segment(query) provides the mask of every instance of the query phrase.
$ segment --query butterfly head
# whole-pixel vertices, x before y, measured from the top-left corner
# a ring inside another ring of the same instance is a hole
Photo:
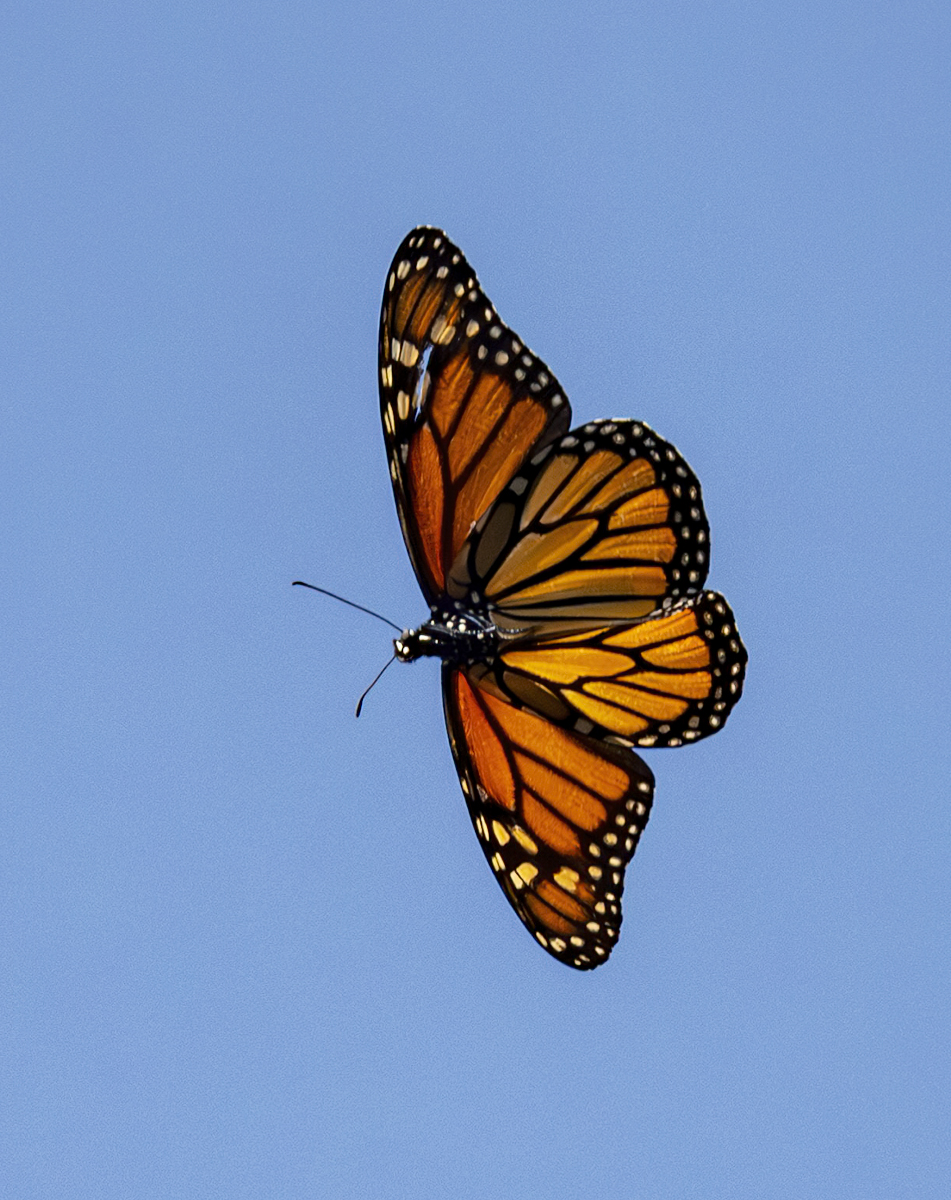
[[[402,662],[413,662],[427,652],[421,648],[421,636],[419,630],[404,630],[399,638],[393,640],[394,652],[397,659]]]

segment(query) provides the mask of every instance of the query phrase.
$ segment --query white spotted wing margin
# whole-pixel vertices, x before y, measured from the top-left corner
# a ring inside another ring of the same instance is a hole
[[[443,689],[446,723],[459,778],[476,834],[489,864],[506,897],[536,941],[559,962],[579,970],[592,970],[606,961],[619,937],[625,871],[649,818],[655,781],[649,767],[632,750],[610,742],[601,742],[555,726],[534,713],[512,704],[492,689],[491,680],[446,663],[443,667]]]

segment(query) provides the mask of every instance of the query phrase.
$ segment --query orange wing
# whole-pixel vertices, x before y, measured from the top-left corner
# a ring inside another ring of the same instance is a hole
[[[728,602],[715,592],[671,603],[645,620],[535,638],[514,639],[502,645],[494,663],[473,665],[471,673],[485,689],[510,702],[528,707],[551,721],[583,735],[628,746],[651,747],[684,745],[710,735],[722,727],[742,693],[747,657]]]
[[[443,690],[447,725],[461,784],[483,852],[512,906],[537,941],[559,961],[583,971],[605,962],[618,938],[625,870],[649,817],[654,782],[652,772],[634,752],[564,730],[484,689],[470,670],[447,666],[443,667]]]
[[[495,623],[504,629],[537,636],[548,626],[561,628],[643,618],[658,609],[664,600],[695,594],[704,584],[709,562],[709,532],[698,480],[677,450],[641,422],[617,419],[592,422],[549,444],[522,467],[479,521],[453,564],[446,587],[450,597],[469,605],[486,604]]]
[[[391,474],[404,537],[420,584],[430,606],[444,593],[447,573],[473,525],[531,454],[566,431],[570,422],[570,406],[553,374],[500,319],[480,287],[476,275],[458,248],[438,229],[420,227],[409,234],[397,251],[388,276],[381,313],[379,359],[381,412]]]

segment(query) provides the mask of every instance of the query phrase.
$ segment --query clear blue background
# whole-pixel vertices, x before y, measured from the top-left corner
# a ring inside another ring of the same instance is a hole
[[[634,3],[120,3],[14,5],[0,37],[2,156],[2,763],[3,1193],[14,1199],[601,1197],[605,1200],[917,1200],[945,1196],[951,1171],[949,1033],[949,207],[951,7],[940,2]],[[379,427],[375,363],[378,310],[387,264],[409,227],[439,223],[465,250],[502,315],[557,372],[581,419],[642,417],[681,449],[702,480],[714,537],[711,581],[734,605],[750,654],[747,692],[724,734],[699,746],[649,756],[658,780],[655,814],[627,880],[625,932],[610,964],[589,976],[565,970],[531,943],[490,876],[469,825],[443,728],[435,664],[392,669],[354,722],[353,703],[391,650],[384,626],[289,584],[303,576],[411,625],[426,616],[398,531]]]

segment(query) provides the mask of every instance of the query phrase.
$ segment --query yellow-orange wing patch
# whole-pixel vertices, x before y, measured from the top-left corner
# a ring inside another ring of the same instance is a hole
[[[648,820],[653,793],[653,774],[636,754],[619,746],[601,743],[558,726],[509,702],[496,689],[491,676],[477,669],[447,666],[443,668],[444,703],[448,730],[463,791],[483,851],[508,900],[537,941],[559,961],[585,971],[607,960],[619,934],[625,868]]]
[[[642,423],[626,420],[595,421],[554,441],[538,452],[519,470],[478,523],[453,564],[448,581],[448,595],[464,603],[484,602],[500,627],[520,631],[556,624],[637,620],[654,612],[667,599],[694,594],[703,586],[709,562],[709,534],[698,481],[677,450]]]
[[[585,735],[597,738],[612,737],[636,746],[678,746],[715,733],[725,722],[742,692],[747,656],[728,602],[717,593],[707,592],[669,606],[638,623],[606,626],[572,633],[517,639],[504,644],[491,668],[485,667],[499,693]]]
[[[447,572],[472,527],[529,456],[568,429],[571,409],[553,374],[499,318],[462,253],[441,230],[424,227],[411,231],[397,251],[389,272],[382,305],[379,344],[380,403],[391,476],[405,541],[427,601],[432,604],[445,592]]]

